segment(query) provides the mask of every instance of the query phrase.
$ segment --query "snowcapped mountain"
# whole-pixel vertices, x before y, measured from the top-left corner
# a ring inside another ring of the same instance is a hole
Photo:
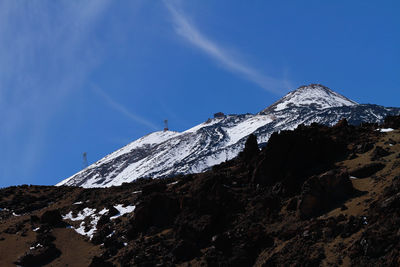
[[[312,107],[316,109],[322,109],[336,107],[348,106],[357,105],[357,103],[337,93],[322,85],[316,84],[310,84],[312,85],[298,87],[298,89],[289,93],[280,100],[275,103],[262,112],[271,111],[278,111],[283,110],[288,108],[299,107]]]
[[[117,185],[143,177],[163,177],[182,174],[202,172],[214,165],[235,157],[243,148],[248,135],[253,133],[257,136],[259,144],[266,143],[273,132],[295,128],[300,124],[310,124],[314,122],[328,125],[332,125],[342,118],[346,118],[352,124],[358,124],[362,122],[382,122],[387,115],[400,115],[400,108],[389,108],[369,104],[361,105],[321,85],[312,84],[307,86],[303,86],[289,93],[280,100],[257,114],[234,115],[218,116],[183,132],[163,131],[155,132],[145,136],[110,154],[81,171],[57,184],[87,187],[105,187]]]

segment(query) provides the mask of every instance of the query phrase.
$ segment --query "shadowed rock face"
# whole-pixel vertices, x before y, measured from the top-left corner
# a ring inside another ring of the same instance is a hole
[[[387,116],[384,121],[383,126],[383,127],[387,128],[400,129],[400,119],[399,121],[398,116]]]
[[[355,177],[358,178],[364,178],[372,176],[372,175],[381,170],[385,167],[385,164],[379,163],[370,163],[352,170],[350,171],[350,175]]]
[[[301,126],[292,132],[284,131],[274,135],[263,149],[259,152],[254,137],[250,137],[241,156],[214,166],[209,172],[164,179],[142,179],[116,187],[92,189],[73,187],[23,186],[0,189],[0,266],[7,266],[16,261],[21,265],[31,266],[49,264],[64,266],[73,266],[68,256],[75,252],[80,256],[73,259],[76,266],[189,266],[338,266],[345,263],[356,266],[398,266],[400,215],[400,184],[399,171],[400,161],[396,156],[400,151],[400,135],[397,131],[382,133],[375,130],[382,126],[367,124],[357,127],[349,125],[343,120],[334,127],[327,127],[319,125]],[[378,145],[392,153],[378,160],[385,163],[372,162],[370,156],[373,151],[360,153],[365,147],[373,148]],[[93,229],[93,237],[77,235],[78,227],[80,232]],[[122,215],[120,208],[136,206],[132,211]],[[4,254],[13,254],[13,258],[4,264]],[[349,174],[358,174],[360,179],[349,179]],[[78,238],[80,247],[73,248],[76,243]],[[18,240],[24,240],[18,246],[14,245]]]
[[[352,184],[346,171],[333,170],[318,176],[314,176],[305,181],[302,187],[302,191],[298,209],[301,218],[308,218],[320,214],[324,211],[331,209],[336,205],[351,197],[354,193],[354,189]]]
[[[20,258],[16,263],[17,265],[24,266],[42,266],[52,261],[56,258],[60,256],[61,252],[53,245],[37,248],[27,253]]]
[[[169,177],[180,174],[198,173],[208,170],[214,165],[237,156],[246,145],[246,140],[250,140],[254,146],[255,139],[246,139],[253,134],[263,146],[273,133],[286,130],[291,130],[302,124],[307,125],[317,123],[333,127],[340,119],[345,118],[337,127],[344,129],[349,125],[346,124],[356,125],[367,122],[372,123],[382,123],[384,118],[388,115],[400,115],[400,108],[387,108],[376,105],[365,105],[356,103],[320,84],[312,84],[307,86],[303,86],[289,93],[277,102],[257,114],[250,114],[230,115],[216,114],[215,118],[198,125],[184,132],[162,131],[149,134],[108,155],[84,170],[59,183],[64,185],[88,187],[107,187],[120,184],[144,177]],[[387,122],[395,128],[395,120],[390,118]],[[245,151],[243,155],[250,155]],[[256,151],[249,151],[251,154]]]
[[[245,143],[245,145],[244,149],[239,155],[243,160],[248,161],[249,161],[255,157],[259,154],[259,149],[256,136],[252,134],[250,134]]]
[[[386,150],[379,146],[377,146],[372,153],[371,158],[371,160],[375,161],[387,156],[391,154],[390,152]]]
[[[179,207],[177,199],[169,197],[167,195],[159,193],[155,193],[148,196],[141,204],[137,206],[134,216],[132,220],[132,229],[133,229],[139,232],[142,232],[153,226],[158,227],[163,227],[171,225],[174,222],[175,218],[179,212]]]
[[[49,210],[44,212],[40,219],[42,223],[45,223],[50,225],[53,226],[59,225],[63,223],[61,215],[59,211],[60,210]]]
[[[279,181],[284,185],[288,194],[292,194],[298,192],[302,184],[306,178],[312,175],[317,174],[332,168],[332,164],[340,157],[346,156],[347,150],[344,141],[337,138],[333,138],[333,132],[331,128],[313,125],[309,127],[300,126],[296,131],[284,131],[279,134],[275,133],[271,137],[266,148],[262,153],[262,159],[257,166],[253,174],[253,183],[267,186],[272,185]]]
[[[48,230],[43,229],[36,237],[36,242],[31,245],[30,250],[20,257],[16,262],[17,265],[24,266],[42,266],[51,262],[57,258],[61,255],[61,251],[53,244],[54,239],[55,240],[54,236],[49,233]]]

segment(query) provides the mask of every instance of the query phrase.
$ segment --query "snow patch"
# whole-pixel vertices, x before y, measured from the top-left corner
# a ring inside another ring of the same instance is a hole
[[[78,213],[76,217],[73,217],[72,211],[71,211],[67,214],[61,217],[65,220],[67,219],[73,221],[79,221],[83,220],[87,217],[93,215],[96,211],[96,209],[86,208],[85,207],[83,211]]]
[[[103,208],[105,209],[101,210],[98,214],[95,213],[96,209],[89,208],[85,208],[81,213],[80,211],[76,217],[72,216],[72,211],[71,211],[67,214],[61,217],[65,220],[78,221],[82,221],[80,224],[79,228],[76,228],[72,226],[68,227],[74,229],[78,234],[82,235],[87,236],[91,239],[92,239],[94,234],[97,229],[96,227],[97,223],[101,216],[102,215],[108,212],[108,209]],[[84,230],[87,228],[84,221],[87,217],[90,217],[90,226],[91,226],[88,231]]]
[[[44,246],[39,243],[35,246],[30,247],[30,250],[33,250],[38,248],[42,248]]]
[[[376,130],[382,133],[385,133],[394,131],[394,129],[390,128],[383,128],[382,129],[378,129]]]
[[[111,220],[115,219],[128,213],[132,213],[135,209],[135,208],[134,204],[133,206],[129,206],[123,207],[123,205],[121,204],[117,204],[119,205],[115,205],[114,208],[118,210],[119,213],[117,215],[110,217]]]
[[[97,229],[96,227],[99,220],[101,216],[109,212],[109,209],[104,208],[100,211],[96,213],[96,209],[86,208],[81,211],[74,218],[72,211],[61,217],[65,220],[77,221],[81,221],[81,222],[78,228],[72,226],[68,226],[67,228],[74,229],[78,234],[86,236],[90,238],[90,241],[93,237],[93,236]],[[135,206],[129,206],[123,207],[122,203],[114,206],[119,212],[117,215],[110,217],[110,219],[114,219],[128,213],[134,212]],[[90,219],[90,223],[89,227],[86,226],[86,224],[84,221],[88,216]],[[90,229],[86,231],[87,228]]]

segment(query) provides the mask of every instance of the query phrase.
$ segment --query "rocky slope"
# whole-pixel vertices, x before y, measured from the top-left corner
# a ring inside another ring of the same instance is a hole
[[[274,132],[296,128],[300,124],[308,125],[315,122],[327,125],[334,125],[342,118],[346,118],[350,124],[358,124],[362,122],[380,123],[388,115],[395,115],[400,114],[400,108],[390,108],[374,105],[361,105],[321,85],[313,84],[307,86],[303,86],[288,94],[280,100],[257,114],[253,114],[218,116],[183,132],[163,131],[149,134],[112,153],[69,178],[62,181],[57,185],[69,185],[87,187],[105,187],[117,185],[144,177],[168,177],[180,174],[197,173],[207,170],[212,166],[237,156],[244,146],[247,137],[251,134],[256,134],[260,146],[263,146]]]
[[[352,127],[344,119],[332,127],[315,124],[273,134],[264,148],[260,152],[255,135],[247,137],[244,149],[238,157],[215,166],[205,173],[161,179],[138,179],[133,182],[110,188],[88,188],[64,186],[22,186],[0,189],[0,266],[13,266],[13,263],[23,266],[391,266],[400,265],[400,211],[400,117],[388,117],[383,125],[367,124]]]

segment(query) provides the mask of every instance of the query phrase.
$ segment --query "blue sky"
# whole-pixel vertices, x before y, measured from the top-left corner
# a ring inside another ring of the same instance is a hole
[[[236,113],[256,113],[274,102],[288,92],[304,84],[321,83],[359,103],[373,103],[389,106],[399,106],[400,92],[400,36],[399,1],[308,1],[172,0],[142,0],[122,1],[100,0],[87,1],[17,0],[1,0],[0,8],[0,187],[18,184],[54,184],[80,170],[82,166],[82,153],[87,152],[89,164],[149,132],[163,129],[163,119],[168,119],[172,130],[181,131],[206,120],[215,112]]]

